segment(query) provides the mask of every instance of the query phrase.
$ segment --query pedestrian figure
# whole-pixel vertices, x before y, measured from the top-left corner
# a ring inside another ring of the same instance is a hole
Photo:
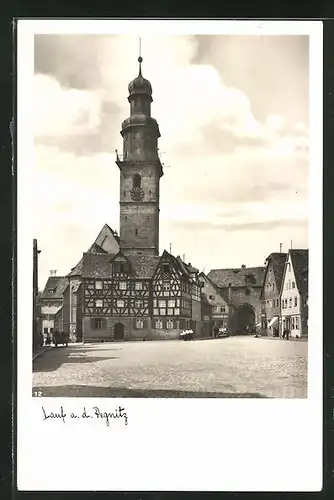
[[[47,332],[46,340],[45,344],[48,346],[50,346],[51,342],[50,334],[48,333]]]
[[[286,340],[290,340],[289,339],[290,330],[288,328],[286,331]]]
[[[43,334],[44,333],[40,332],[39,337],[40,343],[40,347],[43,347],[44,343],[44,339]]]
[[[283,332],[283,339],[285,339],[286,335],[286,329],[284,329]]]

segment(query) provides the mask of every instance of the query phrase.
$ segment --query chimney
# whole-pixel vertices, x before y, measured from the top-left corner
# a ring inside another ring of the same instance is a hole
[[[50,270],[50,276],[56,276],[57,270]]]
[[[293,246],[293,243],[291,239],[290,243],[290,247],[292,250]]]
[[[282,253],[282,243],[280,243],[280,253]]]
[[[243,263],[241,266],[242,269],[245,269],[246,267],[245,263],[244,265]]]
[[[185,260],[185,255],[184,253],[182,259],[184,263]]]

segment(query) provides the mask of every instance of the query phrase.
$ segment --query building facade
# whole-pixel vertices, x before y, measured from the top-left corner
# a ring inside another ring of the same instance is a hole
[[[123,121],[121,129],[123,140],[123,154],[116,153],[116,163],[120,172],[120,235],[115,246],[104,249],[102,244],[95,246],[94,251],[84,253],[81,268],[72,270],[71,275],[77,277],[81,272],[82,322],[82,334],[84,342],[135,339],[157,339],[178,338],[181,329],[192,328],[197,336],[203,335],[212,316],[208,312],[209,307],[201,293],[201,286],[197,269],[166,251],[159,255],[159,223],[160,181],[163,171],[158,152],[159,127],[155,119],[151,117],[152,88],[150,82],[142,77],[140,57],[139,62],[139,74],[129,85],[130,117]]]
[[[217,269],[211,270],[208,274],[209,279],[213,282],[229,305],[229,316],[228,325],[229,331],[233,334],[241,334],[246,333],[247,327],[253,332],[257,325],[261,325],[261,293],[265,271],[265,267],[257,267],[247,268],[244,264],[241,268],[229,269]]]
[[[63,305],[63,294],[68,284],[68,277],[51,275],[48,279],[44,289],[39,298],[40,312],[40,320],[42,332],[44,337],[48,334],[52,335],[55,327],[54,322],[55,316]]]
[[[228,328],[230,314],[233,309],[228,303],[228,300],[222,296],[217,286],[202,272],[198,275],[203,284],[202,292],[205,296],[206,300],[210,305],[212,309],[212,322],[210,334],[213,335],[213,330],[215,327],[220,328]]]
[[[297,337],[306,336],[308,332],[308,249],[290,249],[286,259],[280,297],[281,305],[281,312],[279,325],[281,335],[285,329],[289,330],[291,337]]]
[[[281,306],[280,298],[282,281],[284,272],[287,255],[286,253],[271,253],[266,260],[266,269],[260,298],[262,303],[261,318],[261,331],[262,335],[275,336],[279,336],[279,321]]]

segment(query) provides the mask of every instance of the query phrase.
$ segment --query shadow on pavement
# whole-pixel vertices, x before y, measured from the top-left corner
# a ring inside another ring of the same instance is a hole
[[[73,348],[69,347],[64,347],[52,348],[37,358],[33,362],[33,372],[48,372],[56,370],[64,363],[92,363],[107,360],[118,359],[118,356],[96,356],[88,355],[79,348]],[[119,350],[118,348],[113,350]]]
[[[33,387],[33,392],[41,392],[43,397],[79,397],[120,398],[267,398],[259,393],[233,393],[211,392],[186,391],[178,390],[167,390],[153,389],[149,390],[143,389],[130,389],[119,387],[93,387],[81,385],[69,386],[53,386],[43,387],[37,386]]]

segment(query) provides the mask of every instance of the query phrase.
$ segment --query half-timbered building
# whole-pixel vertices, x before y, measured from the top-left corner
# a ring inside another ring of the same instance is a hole
[[[69,331],[73,338],[87,342],[132,339],[177,338],[182,329],[193,329],[196,337],[204,334],[211,320],[211,307],[201,293],[201,283],[198,277],[198,270],[190,264],[166,251],[159,253],[159,226],[160,180],[163,175],[163,168],[158,151],[159,127],[157,121],[151,117],[152,88],[150,82],[143,77],[141,71],[142,58],[139,58],[139,74],[129,85],[130,116],[122,122],[123,153],[116,152],[116,163],[120,172],[120,237],[106,224],[93,244],[67,276],[68,287],[64,296],[62,311],[58,316],[64,329]]]

